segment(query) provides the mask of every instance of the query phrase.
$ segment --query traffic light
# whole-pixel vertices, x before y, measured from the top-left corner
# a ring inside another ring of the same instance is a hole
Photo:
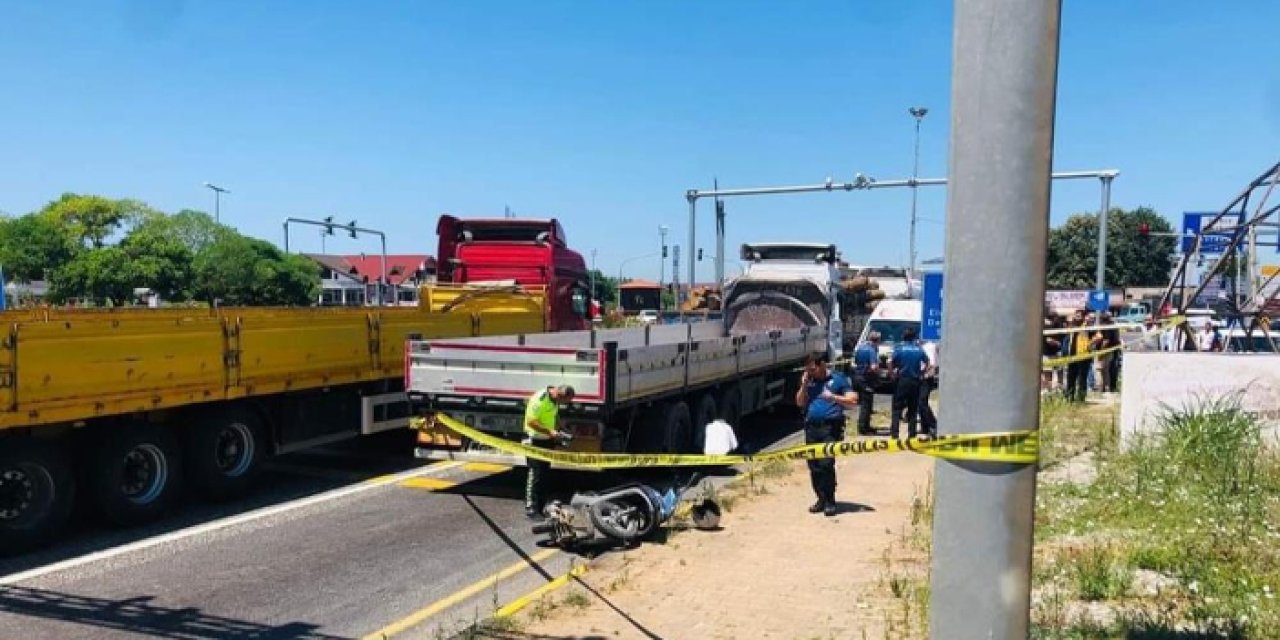
[[[704,249],[700,248],[697,251],[697,256],[696,258],[699,262],[703,260],[703,250]]]
[[[329,216],[324,218],[325,228],[325,235],[334,235],[333,222],[333,216]]]
[[[357,222],[356,220],[352,220],[348,225],[349,234],[351,238],[355,239],[357,236],[356,228]]]
[[[1141,222],[1138,226],[1138,233],[1140,237],[1144,240],[1150,238],[1150,227],[1149,223]]]
[[[662,258],[666,259],[668,256],[668,246],[664,244],[662,247],[662,253],[661,251]]]

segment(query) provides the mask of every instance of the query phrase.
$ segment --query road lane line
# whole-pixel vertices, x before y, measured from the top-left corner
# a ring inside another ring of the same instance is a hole
[[[417,477],[401,481],[398,486],[409,488],[425,489],[434,491],[451,488],[457,486],[457,482],[450,481],[437,478],[427,477]]]
[[[493,463],[475,462],[469,462],[462,468],[467,471],[482,473],[500,473],[508,471],[513,468],[509,465],[497,464]]]
[[[460,589],[444,597],[373,633],[363,636],[362,640],[386,640],[420,624],[445,610],[493,587],[499,582],[519,573],[560,553],[560,549],[544,549],[530,556],[529,561],[523,559],[512,564],[494,574]]]
[[[576,565],[568,572],[501,607],[494,615],[495,618],[504,618],[516,614],[535,600],[566,585],[572,580],[579,577],[587,572],[589,566],[584,563]]]
[[[435,464],[377,478],[360,483],[335,489],[305,498],[186,528],[24,571],[0,576],[0,586],[11,585],[57,572],[83,566],[129,553],[243,524],[294,510],[353,495],[408,479],[445,471],[462,466],[462,462],[453,461]]]

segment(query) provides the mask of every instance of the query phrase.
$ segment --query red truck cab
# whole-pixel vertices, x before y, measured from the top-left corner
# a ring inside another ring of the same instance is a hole
[[[592,310],[586,265],[582,255],[568,248],[563,226],[555,219],[530,219],[496,218],[463,219],[446,214],[440,217],[437,227],[439,241],[437,278],[441,283],[464,284],[512,284],[529,287],[544,287],[547,292],[547,326],[550,331],[582,330],[591,327]]]

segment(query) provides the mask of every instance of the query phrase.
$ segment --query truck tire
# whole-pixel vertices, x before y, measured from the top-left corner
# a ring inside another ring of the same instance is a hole
[[[691,452],[692,432],[692,421],[691,414],[688,404],[682,401],[678,401],[668,405],[666,412],[663,453],[687,453]]]
[[[695,401],[691,433],[690,452],[702,454],[705,449],[705,442],[706,426],[718,418],[717,404],[715,399],[711,393],[707,393],[698,397]]]
[[[688,452],[692,423],[688,405],[682,401],[660,403],[651,407],[646,412],[641,430],[634,439],[636,451],[642,453],[684,453]]]
[[[150,424],[115,424],[102,429],[85,443],[87,463],[84,488],[94,509],[108,523],[123,526],[145,523],[159,517],[174,500],[179,490],[182,468],[180,451],[175,436],[169,430]]]
[[[742,408],[742,395],[741,388],[738,384],[732,383],[721,390],[717,402],[718,416],[736,430],[739,428],[743,413]]]
[[[65,451],[59,445],[35,439],[14,437],[0,440],[0,556],[14,555],[45,543],[55,537],[70,515],[74,500],[75,483]]]
[[[207,499],[218,501],[227,500],[244,494],[252,487],[260,471],[266,448],[261,421],[255,413],[245,408],[234,408],[217,412],[192,424],[183,435],[183,450],[188,482],[193,490]]]

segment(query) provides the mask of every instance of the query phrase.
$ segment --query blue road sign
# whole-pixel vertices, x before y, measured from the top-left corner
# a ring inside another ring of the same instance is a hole
[[[1110,293],[1106,290],[1093,290],[1089,292],[1088,301],[1088,306],[1090,310],[1101,312],[1105,311],[1109,308],[1110,298]]]
[[[923,340],[937,341],[941,339],[942,322],[943,274],[939,272],[924,273],[923,279],[921,336]]]
[[[1191,250],[1195,235],[1200,233],[1204,226],[1210,222],[1217,214],[1213,213],[1196,213],[1188,212],[1183,214],[1183,219],[1181,243],[1181,251],[1188,254]],[[1225,252],[1232,239],[1232,233],[1224,232],[1222,233],[1212,233],[1204,235],[1200,248],[1201,254],[1220,254]],[[1219,222],[1219,226],[1233,223],[1229,216],[1224,216],[1223,220]]]

